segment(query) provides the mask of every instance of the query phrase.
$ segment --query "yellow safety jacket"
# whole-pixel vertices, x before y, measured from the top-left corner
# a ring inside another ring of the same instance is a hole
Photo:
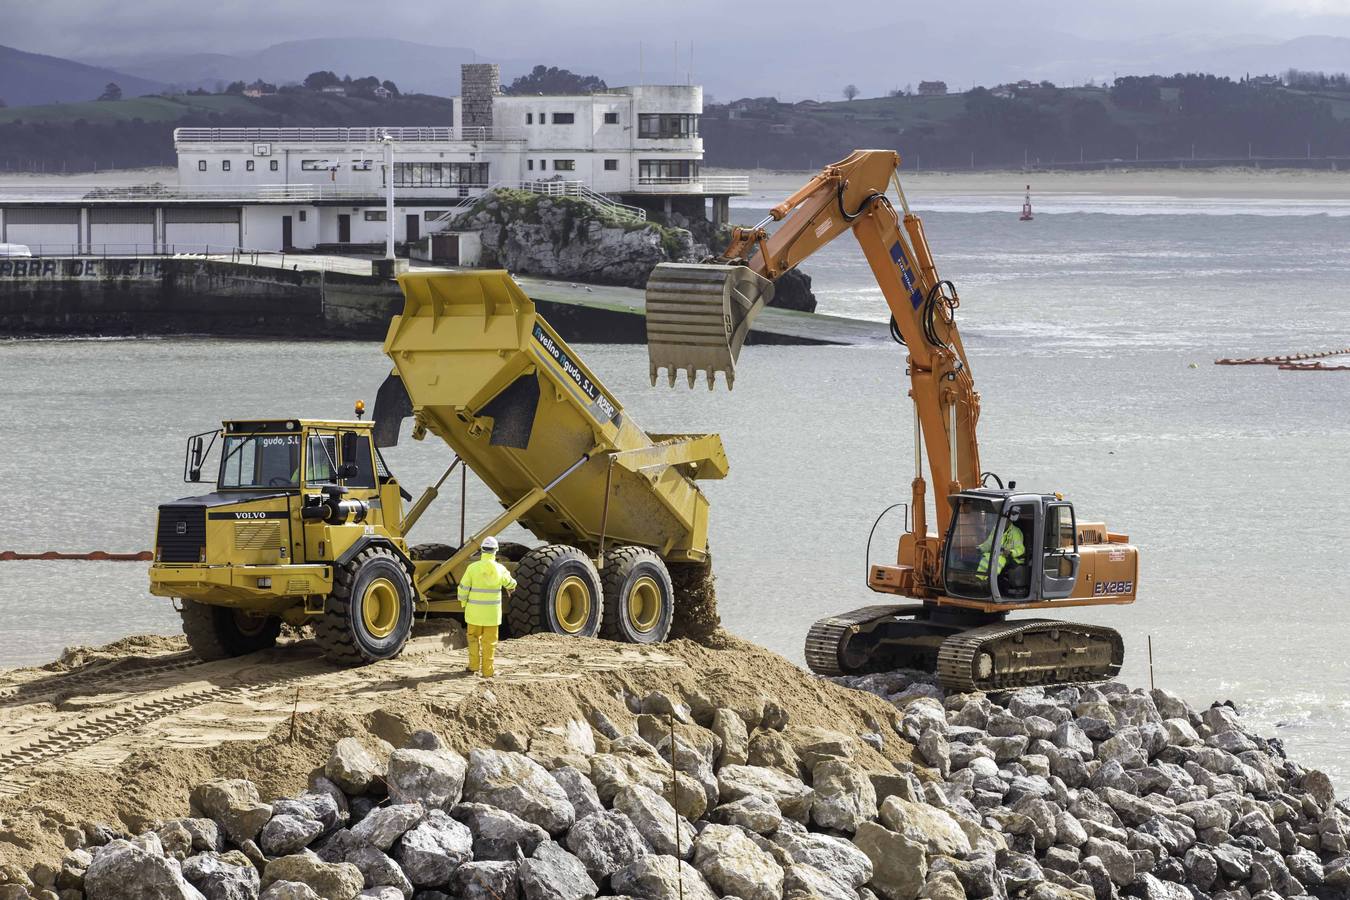
[[[1026,558],[1025,543],[1021,529],[1010,521],[1005,528],[995,574],[1001,574],[1009,560],[1017,564],[1023,564]],[[988,575],[993,537],[993,529],[990,534],[978,547],[982,554],[977,570],[979,574]]]
[[[463,605],[466,625],[496,626],[502,623],[502,589],[512,590],[517,586],[517,582],[506,568],[496,561],[495,554],[483,553],[478,560],[469,565],[458,585],[458,598]]]

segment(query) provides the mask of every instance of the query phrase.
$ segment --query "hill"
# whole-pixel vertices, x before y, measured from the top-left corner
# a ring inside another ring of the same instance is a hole
[[[379,100],[296,91],[255,98],[227,94],[154,96],[114,101],[0,109],[0,169],[51,172],[177,164],[171,134],[176,126],[324,126],[449,124],[453,118],[450,99],[417,94]]]
[[[260,79],[279,84],[298,82],[313,71],[330,70],[355,76],[376,73],[397,83],[403,90],[449,96],[459,93],[460,64],[480,59],[473,48],[437,46],[398,39],[361,37],[357,38],[325,38],[289,41],[269,46],[253,54],[122,54],[91,57],[85,61],[110,67],[185,90],[199,88],[218,90],[230,81]],[[526,64],[505,59],[501,62],[504,80],[529,70]]]
[[[1236,81],[1211,75],[1120,77],[1111,87],[1059,88],[1047,82],[974,89],[962,94],[914,95],[832,102],[779,103],[771,98],[744,99],[708,108],[701,124],[708,165],[741,168],[816,168],[857,147],[893,147],[903,151],[907,167],[956,169],[1076,165],[1093,161],[1242,160],[1250,157],[1300,158],[1350,155],[1350,83],[1321,75],[1291,87],[1268,78]]]
[[[125,96],[133,96],[161,90],[165,85],[156,81],[105,68],[88,65],[57,57],[31,53],[0,45],[0,100],[11,106],[93,100],[102,94],[107,84],[113,81],[120,86]]]

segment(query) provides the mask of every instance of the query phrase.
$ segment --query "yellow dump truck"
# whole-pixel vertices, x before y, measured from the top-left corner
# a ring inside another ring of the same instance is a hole
[[[667,638],[683,585],[701,583],[707,561],[708,502],[695,480],[725,477],[728,463],[718,435],[650,434],[637,425],[504,271],[420,272],[400,276],[406,307],[391,323],[384,347],[394,370],[378,392],[374,420],[337,421],[297,418],[237,418],[188,439],[184,480],[198,483],[219,442],[215,491],[160,506],[150,590],[154,595],[177,598],[189,644],[204,658],[221,658],[273,645],[282,624],[313,624],[317,640],[331,658],[351,664],[396,656],[408,638],[416,612],[459,615],[455,586],[483,539],[517,523],[539,539],[539,546],[504,544],[501,556],[520,582],[504,608],[508,634],[550,632],[649,643]],[[438,494],[438,487],[463,464],[499,497],[504,510],[460,545],[409,543],[408,534]],[[413,503],[379,452],[397,440],[403,419],[414,417],[413,438],[436,435],[453,451],[444,474]]]

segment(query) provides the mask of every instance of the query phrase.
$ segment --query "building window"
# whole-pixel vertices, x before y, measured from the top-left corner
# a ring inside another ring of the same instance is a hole
[[[301,161],[301,171],[327,171],[330,167],[330,161],[323,159],[309,159]]]
[[[528,125],[533,124],[533,113],[527,112],[526,115],[526,124]]]
[[[386,210],[365,210],[363,214],[364,221],[371,222],[382,222],[387,221]]]
[[[604,171],[618,171],[618,159],[604,159]]]
[[[231,170],[231,160],[222,160],[221,167],[222,171],[227,172]]]
[[[489,164],[485,162],[466,163],[462,162],[394,162],[394,183],[396,187],[457,187],[461,186],[486,187],[489,182]]]
[[[639,160],[639,182],[643,184],[654,184],[692,181],[699,177],[699,160]]]
[[[278,171],[279,167],[279,161],[274,159],[269,161],[269,167],[270,171]]]
[[[575,171],[575,159],[555,159],[553,162],[554,171]]]
[[[533,171],[535,167],[534,160],[530,159],[532,160],[527,160],[527,168],[529,171]]]
[[[298,219],[301,223],[307,221],[307,210],[298,210]]]
[[[640,114],[638,134],[639,138],[662,139],[698,137],[698,116],[691,114]]]
[[[437,220],[447,215],[448,211],[446,210],[425,210],[423,216],[425,221],[432,222]]]
[[[619,124],[619,114],[616,112],[606,112],[604,115],[604,124]]]
[[[542,159],[539,161],[540,169],[543,170],[547,170],[547,160]]]
[[[203,172],[207,171],[207,161],[203,159],[198,161],[198,171]]]
[[[569,112],[567,113],[555,113],[552,114],[552,123],[556,125],[559,124],[574,124],[574,114]]]
[[[246,161],[246,171],[250,172],[255,171],[255,161],[251,159]]]

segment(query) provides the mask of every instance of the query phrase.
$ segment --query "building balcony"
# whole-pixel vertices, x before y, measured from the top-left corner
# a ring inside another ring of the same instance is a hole
[[[671,177],[644,177],[624,193],[653,194],[698,194],[721,195],[743,195],[749,193],[749,176],[719,175],[717,176]]]

